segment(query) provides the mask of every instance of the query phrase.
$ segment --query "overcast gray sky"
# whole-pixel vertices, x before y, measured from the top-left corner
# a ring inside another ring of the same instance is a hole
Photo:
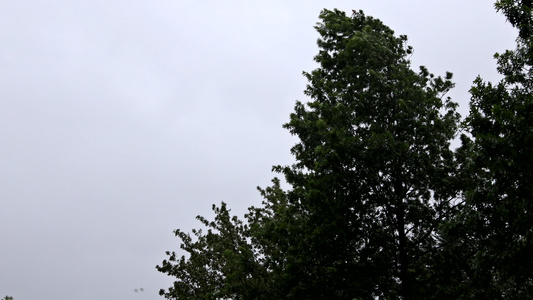
[[[172,231],[177,228],[188,230],[199,225],[194,216],[200,214],[211,218],[211,204],[226,201],[235,214],[242,215],[248,207],[261,202],[256,186],[267,186],[273,176],[271,165],[291,163],[289,149],[296,141],[280,126],[289,119],[295,100],[306,101],[303,92],[306,83],[300,72],[314,68],[312,57],[317,53],[315,25],[322,8],[356,9],[380,19],[398,34],[407,34],[414,49],[413,66],[424,65],[437,75],[453,71],[457,87],[449,94],[461,105],[461,113],[467,112],[469,86],[478,74],[489,80],[498,80],[492,54],[513,47],[515,34],[502,16],[494,11],[492,1],[481,0],[397,1],[288,1],[74,0],[70,1],[44,0],[0,1],[0,297],[11,294],[16,300],[31,299],[87,300],[92,299],[158,299],[157,291],[170,285],[172,280],[154,269],[165,257],[165,250],[178,250],[179,244]],[[144,293],[133,292],[142,286]]]

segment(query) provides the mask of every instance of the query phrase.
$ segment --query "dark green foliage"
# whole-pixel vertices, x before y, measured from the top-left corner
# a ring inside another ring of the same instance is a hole
[[[463,150],[469,152],[467,173],[473,180],[466,185],[466,206],[455,229],[464,241],[464,245],[473,244],[469,251],[469,259],[465,261],[463,283],[470,287],[466,297],[476,299],[482,298],[499,299],[524,299],[533,297],[533,229],[533,100],[532,91],[533,41],[532,32],[533,21],[530,1],[497,1],[495,7],[506,16],[511,24],[518,29],[517,48],[495,56],[498,63],[498,70],[505,78],[495,84],[484,82],[479,76],[475,81],[471,91],[470,113],[465,124],[474,141],[464,140]]]
[[[164,260],[157,270],[178,279],[168,290],[161,290],[159,294],[169,299],[281,299],[286,295],[287,277],[284,273],[286,253],[292,233],[291,226],[299,221],[292,208],[288,208],[285,192],[281,189],[279,180],[275,178],[272,187],[259,190],[265,199],[261,208],[250,207],[246,217],[248,222],[245,224],[235,216],[231,216],[224,202],[220,207],[213,206],[215,220],[210,222],[201,216],[197,217],[207,229],[207,233],[200,230],[193,230],[194,238],[178,229],[174,232],[181,240],[181,249],[189,255],[178,258],[176,252],[167,252],[168,260]]]

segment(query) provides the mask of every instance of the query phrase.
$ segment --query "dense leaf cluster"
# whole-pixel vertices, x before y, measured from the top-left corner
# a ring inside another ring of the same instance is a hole
[[[291,150],[295,158],[294,165],[273,167],[292,188],[283,191],[277,178],[272,181],[272,186],[259,190],[264,199],[262,207],[251,207],[243,222],[230,214],[225,204],[214,206],[215,221],[198,217],[208,231],[193,230],[192,235],[176,229],[184,256],[171,251],[157,270],[177,278],[173,286],[159,293],[169,299],[509,299],[533,297],[533,205],[530,199],[533,193],[533,111],[532,80],[533,48],[531,4],[527,1],[500,0],[495,5],[519,31],[516,49],[497,55],[498,69],[505,79],[494,85],[477,78],[471,90],[471,113],[462,123],[454,102],[444,95],[453,87],[451,72],[442,77],[432,75],[424,66],[414,72],[408,59],[412,52],[405,36],[398,36],[380,21],[356,11],[350,16],[339,10],[324,10],[317,25],[319,53],[315,58],[319,68],[304,74],[309,83],[305,91],[310,100],[306,103],[297,102],[285,128],[300,140]],[[462,146],[455,150],[450,149],[450,142],[458,135],[461,125],[466,133],[461,136]]]

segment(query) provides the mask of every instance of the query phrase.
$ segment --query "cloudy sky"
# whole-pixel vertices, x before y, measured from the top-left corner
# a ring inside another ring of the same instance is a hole
[[[177,228],[189,230],[199,224],[194,218],[199,214],[210,217],[212,203],[227,202],[235,214],[242,215],[247,207],[261,202],[255,186],[267,186],[273,176],[271,165],[291,163],[289,149],[296,141],[280,126],[287,121],[295,100],[306,100],[302,92],[306,83],[300,72],[316,67],[311,59],[317,53],[315,25],[321,8],[358,9],[380,19],[399,34],[407,34],[414,49],[413,66],[424,65],[436,74],[454,73],[457,86],[450,94],[461,105],[461,113],[467,112],[469,86],[478,74],[489,80],[498,80],[492,54],[513,47],[515,33],[487,0],[292,1],[72,0],[0,1],[0,297],[11,294],[16,300],[31,299],[87,300],[92,299],[158,299],[157,291],[170,285],[172,280],[154,269],[165,257],[165,250],[178,250],[179,244],[172,231]],[[134,293],[141,286],[145,292]]]

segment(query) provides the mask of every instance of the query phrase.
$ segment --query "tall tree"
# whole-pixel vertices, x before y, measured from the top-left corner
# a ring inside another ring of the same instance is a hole
[[[312,100],[306,104],[298,102],[286,128],[301,141],[291,149],[297,162],[289,167],[277,167],[292,187],[288,194],[290,204],[301,208],[306,218],[302,220],[304,236],[294,247],[299,248],[295,256],[287,259],[293,265],[300,282],[291,291],[298,298],[331,298],[348,299],[355,296],[366,298],[380,297],[391,298],[400,297],[406,299],[422,297],[432,279],[431,260],[438,248],[435,236],[437,227],[449,217],[454,206],[455,196],[452,177],[455,171],[455,164],[449,141],[455,137],[459,117],[455,110],[456,104],[443,97],[452,86],[451,73],[447,73],[445,78],[435,77],[422,66],[419,72],[412,71],[409,59],[412,49],[406,45],[406,36],[395,36],[393,31],[378,20],[356,11],[348,18],[344,12],[324,10],[320,16],[321,22],[317,24],[319,53],[314,59],[320,66],[314,71],[304,74],[310,82],[305,92]]]
[[[278,166],[273,169],[283,174],[291,189],[283,191],[278,180],[261,192],[265,200],[262,208],[250,208],[246,224],[230,216],[224,205],[215,209],[216,217],[214,222],[199,218],[209,229],[207,233],[195,230],[196,239],[180,231],[176,231],[188,256],[177,257],[173,252],[157,269],[178,279],[172,288],[160,293],[170,299],[373,299],[426,299],[433,296],[439,273],[435,271],[440,251],[437,235],[439,226],[455,211],[455,181],[456,163],[449,142],[455,137],[459,117],[455,110],[456,104],[444,96],[453,85],[450,72],[444,78],[436,77],[423,66],[418,72],[412,71],[409,59],[413,49],[406,45],[407,36],[395,36],[393,31],[378,20],[355,11],[350,17],[340,10],[323,10],[317,23],[319,54],[314,58],[320,67],[305,75],[309,82],[305,93],[311,100],[307,103],[297,102],[289,122],[283,126],[300,140],[291,150],[297,162],[290,166]]]
[[[500,0],[494,5],[518,31],[517,48],[495,56],[498,64],[497,70],[505,77],[496,84],[485,82],[479,76],[475,81],[471,91],[470,113],[466,121],[466,126],[473,140],[466,143],[462,148],[469,152],[467,173],[474,179],[467,189],[466,206],[459,227],[465,244],[474,244],[464,272],[471,298],[512,299],[524,299],[533,297],[533,261],[531,257],[533,250],[533,71],[533,21],[531,1]]]

